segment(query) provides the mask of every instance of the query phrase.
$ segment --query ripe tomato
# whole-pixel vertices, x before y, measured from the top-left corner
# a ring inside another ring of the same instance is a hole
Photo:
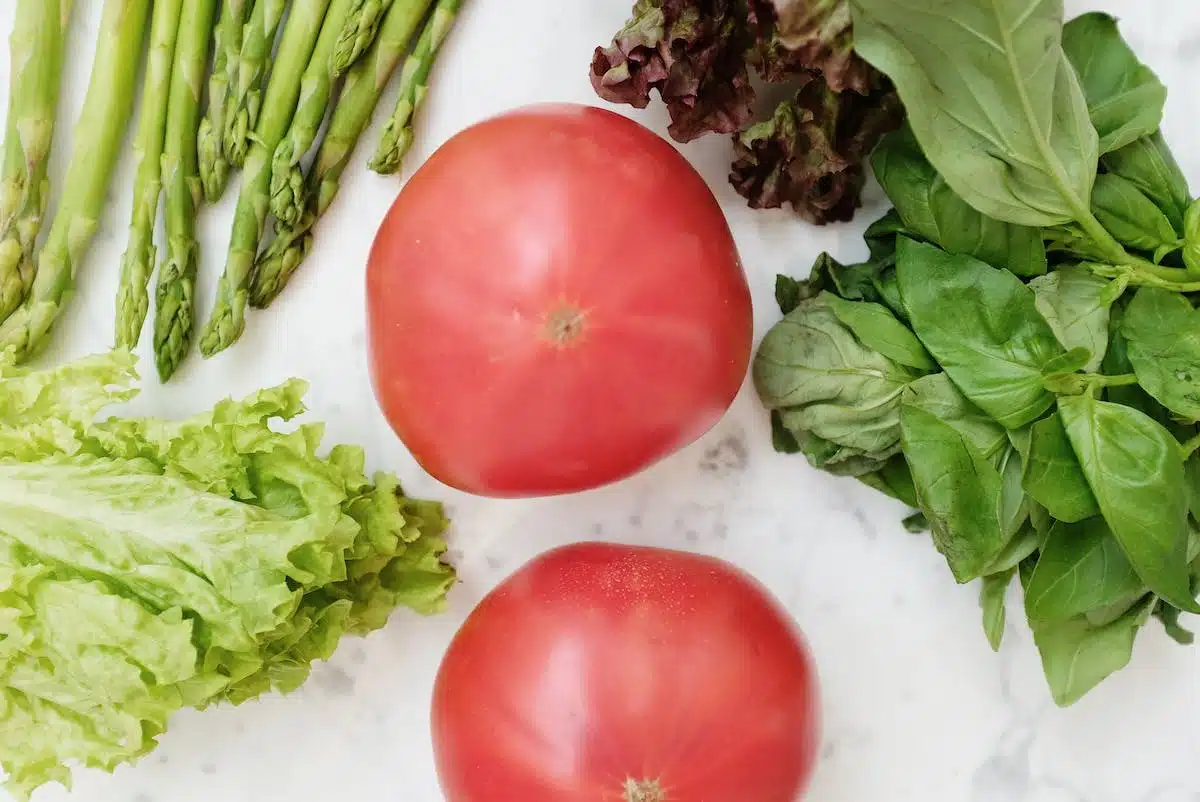
[[[687,161],[665,140],[622,115],[596,108],[561,104],[527,107],[484,121],[455,135],[423,164],[402,190],[377,233],[367,271],[370,362],[375,393],[393,429],[429,473],[457,489],[488,496],[534,496],[580,491],[627,477],[694,440],[716,423],[734,399],[747,372],[753,344],[750,294],[729,227],[711,191]]]
[[[444,657],[435,683],[432,728],[438,775],[447,802],[791,802],[808,786],[819,736],[817,678],[807,647],[791,620],[758,583],[733,566],[712,558],[663,549],[587,543],[551,550],[530,562],[489,594],[468,617]]]

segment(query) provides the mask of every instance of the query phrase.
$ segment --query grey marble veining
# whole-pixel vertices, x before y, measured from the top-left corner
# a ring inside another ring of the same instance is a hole
[[[462,577],[448,613],[432,620],[399,613],[385,630],[367,639],[349,641],[290,698],[270,697],[241,707],[181,714],[152,756],[111,776],[82,771],[71,794],[54,787],[39,794],[40,802],[259,802],[363,798],[379,802],[439,802],[427,725],[431,688],[440,655],[469,608],[495,583],[535,553],[567,541],[596,538],[688,548],[729,559],[756,575],[789,607],[812,645],[821,673],[825,723],[822,759],[809,799],[815,802],[1200,802],[1200,650],[1175,646],[1155,627],[1145,628],[1130,666],[1068,711],[1051,703],[1031,639],[1014,602],[1002,653],[993,655],[983,636],[974,587],[958,587],[927,539],[901,529],[902,508],[855,483],[817,473],[801,459],[772,453],[765,418],[747,385],[723,423],[685,452],[626,482],[577,497],[515,502],[484,501],[449,492],[424,476],[391,434],[372,401],[364,353],[362,272],[372,235],[400,183],[366,172],[364,147],[344,179],[344,190],[319,230],[315,254],[277,305],[254,315],[238,347],[207,363],[193,358],[177,382],[163,389],[151,377],[133,410],[174,416],[297,374],[311,380],[311,417],[327,421],[329,439],[368,445],[372,465],[396,470],[411,493],[445,498],[454,517],[453,549]],[[469,0],[437,70],[410,161],[413,165],[464,125],[513,106],[546,99],[598,103],[587,82],[590,52],[625,21],[632,0]],[[734,228],[754,292],[759,337],[777,317],[771,291],[775,272],[804,272],[822,249],[852,260],[862,255],[861,229],[883,209],[876,189],[855,225],[814,229],[781,212],[751,212],[727,184],[729,141],[712,137],[682,148],[716,191]],[[1189,0],[1070,0],[1070,13],[1101,7],[1122,17],[1122,31],[1170,88],[1165,128],[1186,173],[1200,187],[1200,92],[1200,4]],[[131,158],[126,152],[97,243],[79,277],[79,291],[50,358],[105,348],[112,338],[113,296],[130,204]],[[74,115],[84,91],[101,0],[76,0],[80,23],[73,37],[54,176],[61,177]],[[203,214],[202,314],[206,314],[226,245],[235,191]],[[660,107],[620,110],[664,133],[666,120]],[[0,3],[0,36],[11,27],[13,3]],[[0,64],[0,93],[8,81],[6,57]]]

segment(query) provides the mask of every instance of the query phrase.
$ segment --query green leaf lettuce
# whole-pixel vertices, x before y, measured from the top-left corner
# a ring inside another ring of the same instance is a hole
[[[94,420],[98,411],[135,395],[133,358],[117,352],[79,360],[50,371],[0,369],[0,684],[0,759],[18,800],[48,781],[69,784],[72,764],[110,770],[151,750],[176,710],[228,701],[236,704],[270,691],[293,691],[307,678],[312,661],[330,657],[342,635],[377,630],[399,604],[424,613],[437,612],[456,576],[443,561],[445,520],[439,505],[407,499],[392,475],[365,476],[363,451],[342,445],[319,457],[322,426],[309,423],[284,433],[270,428],[273,420],[289,420],[302,412],[303,381],[288,382],[180,422],[151,419]]]

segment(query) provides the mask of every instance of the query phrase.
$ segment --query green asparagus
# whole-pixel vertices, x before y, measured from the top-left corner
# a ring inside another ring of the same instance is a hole
[[[300,221],[292,226],[277,226],[276,236],[256,265],[250,296],[250,305],[259,308],[267,307],[281,291],[308,254],[313,242],[312,229],[316,222],[330,207],[340,188],[340,179],[352,156],[358,141],[368,125],[383,92],[433,0],[396,0],[385,16],[376,39],[366,53],[349,71],[306,180],[307,188],[307,207]]]
[[[326,114],[332,93],[334,79],[330,66],[331,55],[356,0],[332,0],[316,45],[302,78],[299,104],[288,131],[275,150],[273,156],[271,182],[271,212],[283,225],[293,225],[299,221],[304,209],[304,180],[300,162],[312,147]]]
[[[105,0],[96,54],[83,107],[76,126],[75,145],[64,180],[62,199],[39,257],[37,275],[23,304],[0,326],[0,351],[12,349],[18,362],[36,354],[47,343],[52,326],[73,289],[75,272],[94,236],[132,107],[151,0]]]
[[[399,170],[404,156],[411,146],[413,139],[412,121],[427,92],[429,74],[441,46],[451,30],[462,0],[438,0],[415,48],[406,60],[402,71],[400,93],[395,111],[386,123],[379,145],[368,167],[381,174],[392,174]]]
[[[392,0],[355,0],[351,14],[338,38],[332,59],[332,66],[335,76],[341,76],[367,49],[375,39],[382,19],[392,4]]]
[[[274,150],[285,135],[295,112],[303,73],[315,47],[330,0],[300,0],[291,9],[264,97],[261,117],[246,160],[224,272],[218,283],[215,305],[200,338],[201,353],[207,358],[225,349],[239,338],[245,327],[245,310],[249,286],[269,204],[271,165]]]
[[[208,85],[209,98],[207,114],[200,123],[197,138],[199,169],[205,198],[210,202],[215,202],[222,196],[231,169],[224,152],[224,132],[231,88],[235,87],[238,79],[239,59],[248,0],[224,0],[221,15],[215,31],[215,48],[212,73]]]
[[[10,83],[2,165],[0,169],[0,322],[7,318],[21,302],[33,278],[37,237],[40,230],[49,188],[47,165],[52,146],[61,81],[65,35],[74,0],[18,0],[14,27],[10,37]]]
[[[160,267],[157,280],[153,346],[157,371],[161,381],[166,382],[175,372],[191,348],[195,311],[194,299],[199,247],[195,232],[195,214],[202,198],[195,140],[199,122],[201,95],[207,61],[208,41],[213,28],[218,0],[185,0],[170,89],[167,122],[167,141],[162,160],[165,191],[166,258]]]
[[[236,167],[243,167],[250,147],[251,133],[255,131],[263,103],[263,87],[271,70],[271,57],[277,30],[288,4],[288,0],[256,0],[249,19],[244,28],[234,94],[229,98],[224,136],[224,155]],[[313,0],[298,0],[296,10],[304,13]],[[302,70],[303,66],[288,64],[286,68]]]
[[[147,286],[156,261],[154,234],[162,183],[162,159],[176,39],[179,33],[183,0],[158,0],[153,5],[149,50],[141,94],[141,112],[133,148],[136,164],[132,216],[128,246],[122,258],[116,306],[115,347],[135,350],[148,310]]]

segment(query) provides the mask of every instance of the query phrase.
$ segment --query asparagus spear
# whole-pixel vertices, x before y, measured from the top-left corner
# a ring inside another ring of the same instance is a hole
[[[326,114],[332,93],[334,77],[331,70],[330,60],[339,36],[346,24],[352,7],[359,0],[332,0],[316,45],[302,78],[299,104],[288,131],[274,151],[271,172],[271,211],[285,226],[297,223],[304,210],[304,182],[300,161],[311,148]]]
[[[224,135],[224,155],[236,167],[243,167],[250,145],[250,135],[256,128],[263,103],[262,90],[270,69],[271,56],[278,28],[288,4],[288,0],[256,0],[248,21],[244,28],[237,72],[236,88],[227,111]],[[302,11],[310,0],[299,0],[298,5]],[[302,70],[304,65],[289,64],[286,68]]]
[[[312,227],[331,205],[340,188],[340,177],[350,161],[357,143],[369,123],[382,94],[433,0],[396,0],[385,16],[376,39],[363,57],[352,66],[347,75],[307,179],[307,207],[300,221],[292,226],[277,226],[277,235],[256,266],[250,297],[251,305],[260,308],[269,305],[280,292],[307,255],[313,242]]]
[[[264,98],[261,118],[247,157],[224,272],[218,283],[215,305],[200,338],[200,350],[205,357],[211,357],[236,341],[244,330],[247,295],[259,243],[262,237],[269,199],[272,154],[289,127],[300,92],[302,75],[315,47],[330,0],[299,0],[294,5],[288,18]]]
[[[392,4],[392,0],[355,0],[353,10],[338,38],[332,61],[332,66],[335,76],[341,76],[362,55],[375,39],[381,21]]]
[[[133,148],[136,163],[133,207],[129,243],[122,259],[116,306],[116,347],[132,350],[136,347],[148,309],[147,285],[156,260],[154,233],[162,184],[162,158],[176,39],[179,32],[183,0],[158,0],[153,5],[149,50],[141,95],[141,112]]]
[[[201,94],[207,62],[208,41],[213,29],[218,0],[185,0],[170,87],[167,122],[167,139],[162,161],[165,184],[165,223],[167,239],[166,257],[158,272],[153,343],[156,367],[161,381],[165,382],[172,376],[190,349],[194,322],[194,289],[199,250],[195,232],[195,215],[202,199],[196,142],[200,112]]]
[[[239,59],[248,0],[224,0],[220,18],[215,31],[215,50],[213,60],[213,68],[208,87],[209,95],[207,114],[200,123],[197,138],[199,169],[205,197],[210,202],[216,202],[223,194],[231,167],[225,157],[223,139],[230,92],[237,82]]]
[[[20,362],[37,353],[45,345],[56,318],[73,288],[75,272],[94,236],[131,111],[151,0],[105,0],[96,54],[84,104],[76,126],[75,144],[63,185],[63,197],[39,257],[37,275],[23,304],[0,327],[0,351],[11,348]]]
[[[401,87],[396,109],[386,123],[379,145],[368,167],[381,174],[391,174],[399,171],[403,158],[413,142],[412,121],[427,92],[429,74],[441,46],[451,30],[462,0],[438,0],[415,48],[406,60],[401,76]]]
[[[7,318],[21,302],[33,277],[36,242],[41,226],[49,187],[47,167],[53,140],[62,69],[64,42],[73,0],[18,0],[14,27],[10,36],[10,85],[2,164],[0,168],[0,322]]]

